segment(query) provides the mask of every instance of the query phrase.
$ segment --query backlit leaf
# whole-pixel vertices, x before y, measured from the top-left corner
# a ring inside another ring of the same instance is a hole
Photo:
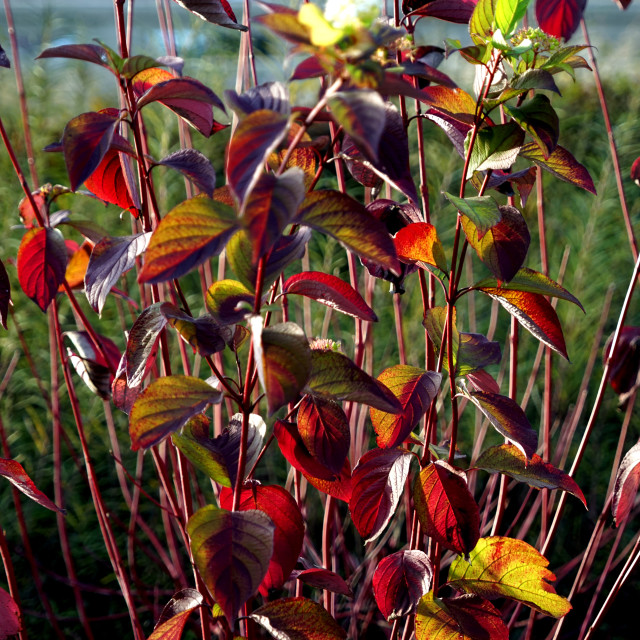
[[[353,471],[352,480],[352,491],[349,507],[352,519],[359,533],[367,543],[375,539],[381,534],[393,515],[403,494],[413,455],[403,449],[373,449],[362,456]]]
[[[495,7],[498,0],[479,0],[474,10],[469,22],[469,31],[473,41],[477,44],[481,44],[492,35],[495,13]]]
[[[0,261],[0,323],[4,329],[7,329],[7,317],[9,309],[9,305],[11,302],[11,290],[9,277],[2,261]]]
[[[201,379],[189,376],[173,375],[156,379],[139,395],[131,409],[129,431],[131,437],[133,450],[154,446],[170,434],[185,425],[190,419],[199,414],[210,404],[222,402],[222,394]]]
[[[178,591],[164,608],[151,636],[150,635],[148,640],[180,640],[184,627],[189,616],[193,611],[201,606],[203,602],[203,598],[201,594],[194,589],[187,588]]]
[[[543,157],[547,159],[556,147],[559,133],[559,119],[547,96],[537,92],[534,97],[519,108],[507,105],[504,106],[505,113],[511,117],[528,133],[532,136],[543,153]]]
[[[432,591],[421,599],[417,608],[415,626],[416,640],[430,640],[436,637],[440,640],[509,640],[509,631],[499,612],[489,601],[472,594],[467,594],[453,598],[435,598]]]
[[[536,0],[535,8],[536,18],[540,27],[547,33],[557,38],[562,38],[567,41],[573,35],[579,24],[586,6],[586,0]]]
[[[123,169],[120,154],[117,150],[111,147],[106,153],[91,175],[85,181],[85,186],[100,199],[117,206],[122,209],[129,210],[133,213],[134,217],[138,217],[138,210],[130,192],[129,188]]]
[[[239,223],[232,208],[204,196],[199,196],[183,202],[172,209],[162,220],[152,235],[145,257],[145,262],[139,276],[140,282],[153,284],[180,277],[201,264],[206,260],[222,251],[231,235],[237,231]]]
[[[443,194],[457,209],[461,213],[471,220],[477,228],[480,236],[482,236],[492,227],[500,222],[502,215],[499,207],[496,201],[490,196],[485,196],[462,198],[457,197],[445,192]]]
[[[238,23],[235,15],[227,0],[173,0],[198,17],[208,22],[228,28],[244,31],[246,31],[247,27]]]
[[[495,536],[480,539],[467,558],[459,557],[454,560],[449,571],[448,584],[454,588],[490,599],[505,597],[522,603],[542,613],[558,618],[567,614],[571,609],[570,603],[564,598],[558,595],[551,584],[555,579],[554,574],[547,569],[548,560],[533,547],[523,541],[504,537]]]
[[[106,301],[107,296],[122,274],[134,267],[136,257],[140,255],[146,250],[151,234],[145,233],[132,236],[114,237],[106,237],[100,240],[93,248],[85,276],[85,293],[90,304],[95,311],[101,313]]]
[[[308,599],[301,597],[283,598],[270,602],[255,610],[249,617],[254,620],[267,630],[276,640],[343,640],[347,638],[347,634],[322,606]]]
[[[119,116],[111,113],[104,113],[88,112],[75,117],[68,122],[63,132],[62,143],[64,156],[71,187],[74,192],[80,185],[85,182],[98,167],[109,150],[116,129],[119,122]]]
[[[350,431],[347,418],[340,405],[334,402],[311,396],[305,396],[298,407],[297,420],[298,431],[303,442],[310,455],[317,459],[321,464],[336,474],[340,473],[348,454],[350,445]]]
[[[298,222],[332,236],[353,252],[376,263],[399,276],[401,271],[392,239],[383,224],[377,220],[356,200],[345,194],[330,190],[309,192],[303,203],[298,216]]]
[[[93,246],[91,242],[86,241],[74,251],[69,258],[65,271],[65,278],[68,284],[71,289],[76,289],[84,287],[84,280],[90,257]],[[59,291],[64,291],[64,285],[60,285]]]
[[[373,310],[368,306],[360,294],[349,284],[330,274],[314,271],[305,271],[292,276],[285,281],[282,290],[284,294],[296,294],[308,297],[348,315],[367,321],[377,321],[377,317]]]
[[[350,597],[354,597],[351,589],[342,577],[333,572],[323,568],[311,568],[305,570],[294,572],[295,578],[300,581],[310,586]]]
[[[612,513],[617,527],[624,521],[632,509],[640,482],[640,442],[637,442],[626,454],[620,464],[617,474],[613,492]]]
[[[426,534],[439,542],[445,547],[459,554],[466,554],[474,548],[480,536],[479,508],[468,488],[465,473],[443,461],[435,461],[422,470],[414,486],[413,497],[417,515]]]
[[[22,628],[20,609],[15,601],[9,593],[0,587],[0,638],[8,638],[12,636],[16,636],[21,632]]]
[[[509,205],[499,207],[501,219],[483,234],[467,216],[462,216],[462,225],[467,239],[480,258],[490,269],[496,278],[501,282],[509,282],[521,268],[526,258],[530,242],[530,234],[525,220],[519,210]]]
[[[549,302],[540,294],[521,291],[516,291],[500,288],[483,287],[479,289],[492,298],[497,300],[507,311],[517,319],[520,324],[539,340],[568,359],[563,333],[557,314]]]
[[[536,432],[531,426],[522,408],[513,400],[509,397],[491,393],[472,392],[467,396],[475,404],[498,432],[516,445],[519,450],[523,453],[527,460],[531,460],[536,451],[538,438]]]
[[[338,352],[327,349],[313,349],[311,353],[311,372],[307,383],[308,393],[335,400],[348,400],[365,404],[390,413],[402,411],[402,407],[392,392],[384,385],[367,374],[358,367],[346,356]]]
[[[502,33],[507,38],[513,31],[526,12],[530,0],[498,0],[495,4],[495,25]]]
[[[557,145],[549,157],[545,158],[543,152],[535,142],[524,144],[520,151],[520,156],[533,162],[542,168],[551,173],[557,178],[586,190],[595,195],[596,191],[593,181],[587,169],[575,159],[571,153],[559,145]]]
[[[501,473],[539,489],[559,489],[570,493],[578,498],[587,507],[584,496],[578,485],[568,474],[549,463],[544,462],[540,456],[534,453],[529,461],[515,445],[504,444],[489,448],[481,454],[474,466],[492,473]]]
[[[443,272],[447,272],[447,263],[442,244],[437,236],[435,226],[425,222],[414,222],[400,229],[395,235],[394,240],[398,258],[404,262],[415,262],[423,267],[435,266]]]
[[[378,381],[384,384],[398,400],[403,410],[399,413],[382,411],[376,408],[370,408],[371,421],[377,436],[377,446],[385,448],[392,448],[398,446],[406,439],[429,408],[439,389],[441,381],[441,374],[427,371],[407,365],[396,365],[384,370],[378,377]]]
[[[17,269],[19,282],[24,293],[36,303],[45,312],[57,292],[64,279],[67,260],[67,252],[63,237],[58,230],[48,228],[34,228],[27,231],[23,237],[17,255]]]
[[[422,550],[403,550],[384,557],[379,563],[374,574],[372,584],[377,604],[384,617],[389,620],[401,617],[411,613],[422,596],[429,591],[433,577],[432,565],[428,557]]]
[[[513,123],[484,128],[479,130],[474,144],[466,178],[470,178],[474,171],[481,171],[491,169],[508,169],[513,165],[521,150],[524,140],[524,133],[520,127]],[[465,140],[465,153],[470,140],[470,133]],[[533,143],[537,149],[537,144]]]
[[[157,165],[167,166],[181,173],[188,178],[195,184],[197,188],[210,197],[212,197],[215,189],[216,179],[216,175],[215,170],[208,158],[198,150],[190,148],[185,148],[170,154],[157,162]]]
[[[221,485],[227,487],[232,487],[232,481],[227,466],[225,456],[216,446],[215,439],[206,438],[199,438],[187,433],[172,433],[172,442],[193,465],[208,475],[212,480]]]
[[[260,109],[243,118],[239,123],[228,145],[227,152],[226,170],[228,183],[241,209],[243,208],[246,197],[255,185],[263,169],[264,164],[270,155],[285,137],[289,126],[289,119],[287,115],[266,109]]]
[[[195,513],[188,521],[187,529],[191,542],[191,549],[196,566],[209,590],[232,626],[239,609],[257,590],[267,572],[273,551],[274,525],[266,514],[259,510],[229,512],[211,505],[207,505]]]
[[[229,279],[215,281],[209,288],[206,295],[206,304],[208,309],[217,320],[224,324],[233,324],[242,321],[247,314],[251,313],[254,301],[254,294],[240,282]]]
[[[65,514],[64,510],[60,508],[43,493],[36,486],[27,474],[22,465],[14,460],[8,459],[0,458],[0,476],[4,476],[19,490],[27,496],[42,506],[50,510],[59,512]]]
[[[290,322],[273,325],[267,328],[262,328],[262,318],[258,317],[251,324],[255,357],[259,378],[266,395],[269,415],[273,415],[277,409],[296,399],[309,378],[311,370],[311,352],[307,339],[302,330],[297,324]]]
[[[245,484],[241,493],[239,511],[259,510],[268,515],[274,525],[273,552],[266,575],[260,585],[259,590],[262,595],[266,597],[270,589],[280,589],[288,579],[298,560],[302,547],[305,530],[304,522],[299,507],[291,494],[281,487],[276,485],[264,485],[255,482]],[[233,502],[233,491],[225,488],[220,495],[220,504],[222,508],[231,509]]]

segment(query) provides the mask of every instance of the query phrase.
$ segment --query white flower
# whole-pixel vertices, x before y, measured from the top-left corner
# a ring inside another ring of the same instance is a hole
[[[355,28],[363,26],[369,27],[375,19],[379,16],[380,0],[327,0],[325,8],[324,15],[328,22],[334,27],[338,29],[343,29],[350,26]]]

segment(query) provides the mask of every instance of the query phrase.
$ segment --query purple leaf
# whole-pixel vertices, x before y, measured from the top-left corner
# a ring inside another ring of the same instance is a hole
[[[53,58],[65,58],[81,60],[93,63],[106,68],[110,68],[109,61],[106,51],[102,46],[95,44],[71,44],[48,48],[43,51],[36,59]]]
[[[188,178],[204,193],[212,198],[216,182],[215,170],[208,158],[198,151],[194,149],[187,148],[175,152],[158,161],[157,165],[161,165],[170,167],[178,171]]]
[[[241,118],[257,110],[265,109],[286,115],[288,116],[291,112],[291,106],[289,100],[289,92],[287,86],[280,82],[268,82],[249,89],[241,95],[232,90],[228,90],[224,92],[225,99],[230,108]]]
[[[129,333],[125,355],[127,384],[132,387],[141,384],[149,369],[160,333],[167,323],[167,319],[161,309],[162,303],[155,303],[143,311],[134,323]]]
[[[9,309],[9,305],[11,302],[11,291],[9,278],[3,263],[0,260],[0,324],[7,330],[7,316]]]
[[[208,22],[224,27],[237,30],[246,31],[247,27],[238,23],[236,17],[227,0],[174,0],[178,4],[200,18]]]

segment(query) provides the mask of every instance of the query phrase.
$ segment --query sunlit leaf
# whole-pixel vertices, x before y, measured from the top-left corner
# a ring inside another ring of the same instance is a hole
[[[530,0],[500,0],[495,3],[495,25],[502,33],[506,38],[513,32],[518,23],[526,13],[528,5]]]
[[[17,269],[19,282],[24,293],[36,303],[45,312],[57,292],[64,279],[67,260],[67,252],[63,237],[58,230],[48,228],[34,228],[27,231],[23,237],[17,255]]]
[[[91,242],[85,241],[82,245],[73,251],[69,258],[65,271],[65,278],[68,284],[71,289],[78,289],[84,287],[84,279],[88,265],[93,245]],[[64,291],[64,284],[59,287],[60,292]],[[67,240],[67,247],[69,245]]]
[[[495,11],[496,0],[479,0],[471,16],[469,23],[469,31],[473,41],[477,44],[481,44],[492,35]]]
[[[342,577],[333,572],[323,568],[311,568],[300,571],[294,571],[295,578],[300,581],[312,587],[329,591],[350,597],[354,597],[351,589]]]
[[[14,486],[28,497],[47,509],[65,514],[64,510],[60,508],[43,493],[36,486],[27,474],[22,465],[15,460],[0,458],[0,475],[8,479]]]
[[[191,613],[202,605],[203,601],[203,597],[199,592],[194,589],[186,588],[177,592],[165,606],[151,636],[150,635],[148,640],[180,640],[185,625],[188,618]]]
[[[347,638],[347,634],[322,606],[308,599],[301,597],[283,598],[268,603],[253,611],[250,617],[262,626],[277,640],[343,640]]]
[[[406,225],[395,234],[394,241],[398,258],[404,262],[414,262],[424,267],[435,266],[443,272],[447,272],[447,262],[442,244],[438,237],[434,226],[425,222],[416,222]]]
[[[239,223],[234,211],[230,207],[203,196],[199,196],[183,202],[172,209],[162,220],[152,235],[145,257],[145,262],[139,276],[140,282],[153,284],[180,277],[223,250],[230,236],[237,231]]]
[[[441,381],[441,374],[427,371],[407,365],[396,365],[384,370],[378,377],[378,381],[384,384],[398,400],[403,410],[399,413],[393,412],[389,413],[372,407],[370,411],[371,421],[377,436],[377,446],[385,448],[392,448],[398,446],[406,439],[429,408],[439,389]]]
[[[216,181],[216,175],[215,170],[209,159],[198,150],[190,148],[185,148],[177,151],[166,156],[159,161],[154,166],[160,165],[169,167],[181,173],[189,179],[204,193],[211,198],[215,189]]]
[[[542,613],[558,618],[567,614],[571,609],[570,603],[564,598],[558,595],[551,584],[555,579],[554,574],[547,569],[548,560],[533,547],[522,540],[496,536],[495,537],[481,538],[476,546],[469,554],[469,558],[457,557],[449,569],[448,584],[454,588],[490,599],[505,597],[522,603]]]
[[[310,192],[303,203],[298,215],[298,222],[332,236],[353,252],[376,263],[398,275],[400,274],[400,265],[396,257],[395,247],[389,234],[382,223],[374,218],[359,202],[345,194],[331,190]]]
[[[365,404],[390,413],[402,411],[400,403],[389,389],[356,366],[348,357],[338,352],[326,349],[313,349],[311,353],[311,372],[307,385],[308,390],[311,394],[335,400],[348,400]]]
[[[360,294],[347,283],[333,275],[315,271],[305,271],[292,276],[285,281],[282,291],[285,294],[296,294],[308,297],[348,315],[367,321],[377,321],[377,317],[373,310],[366,303]]]
[[[132,236],[114,237],[106,237],[100,240],[93,248],[85,277],[85,293],[90,304],[95,311],[101,313],[106,301],[107,296],[122,274],[126,272],[135,266],[135,259],[146,250],[151,234],[145,233]]]
[[[362,456],[353,471],[352,480],[352,491],[349,507],[352,519],[359,533],[367,543],[377,538],[382,532],[392,517],[403,494],[410,467],[412,456],[409,452],[401,449],[373,449]]]
[[[542,458],[536,454],[531,455],[531,460],[527,460],[519,448],[514,445],[505,444],[489,448],[481,454],[474,466],[492,473],[501,473],[539,489],[559,489],[570,493],[578,498],[587,507],[584,496],[578,485],[568,474],[549,463],[544,462]]]
[[[0,261],[0,324],[7,330],[7,317],[9,309],[9,305],[11,302],[11,290],[9,277],[2,261]]]
[[[619,466],[613,491],[612,512],[616,525],[619,526],[626,518],[630,512],[634,504],[638,488],[640,484],[640,441],[630,449],[624,457]]]
[[[241,321],[250,313],[254,302],[254,294],[240,282],[229,279],[225,279],[214,282],[209,288],[206,295],[206,304],[208,309],[217,320],[224,324],[233,324]]]
[[[467,594],[453,598],[435,598],[432,591],[421,599],[417,608],[415,626],[416,640],[430,640],[436,637],[440,640],[509,640],[509,631],[501,616],[500,612],[488,601],[473,594]]]
[[[422,470],[414,486],[413,497],[417,515],[426,534],[438,541],[445,547],[459,554],[467,554],[476,544],[480,535],[479,508],[468,488],[465,473],[443,461],[435,461]]]
[[[235,15],[229,3],[225,0],[173,0],[198,17],[208,22],[228,28],[237,30],[246,31],[247,27],[238,23]]]
[[[130,191],[123,169],[120,154],[117,150],[111,147],[106,153],[91,175],[86,178],[85,187],[102,200],[115,205],[122,209],[131,211],[134,217],[138,217],[138,209]]]
[[[173,375],[156,379],[139,395],[131,409],[129,431],[132,442],[132,449],[148,448],[157,444],[166,437],[183,426],[193,417],[203,412],[207,405],[222,402],[222,394],[203,380],[191,376]]]
[[[9,593],[0,587],[0,638],[7,638],[16,636],[22,631],[22,627],[20,609],[15,601]]]
[[[298,431],[303,442],[310,455],[317,459],[322,465],[336,474],[340,473],[348,454],[350,445],[350,431],[347,418],[340,405],[332,401],[310,396],[305,396],[298,407],[297,420]]]
[[[479,130],[472,150],[467,174],[467,178],[471,177],[474,171],[481,171],[491,169],[508,169],[513,165],[521,150],[524,140],[524,133],[520,127],[513,123],[484,128]],[[470,141],[470,133],[465,140],[465,153]]]
[[[537,92],[532,99],[519,108],[507,105],[504,106],[505,113],[511,117],[528,133],[532,136],[543,153],[543,157],[547,159],[556,147],[559,133],[559,119],[547,96]]]
[[[191,542],[191,548],[196,567],[216,602],[223,610],[226,617],[232,625],[240,608],[257,590],[267,572],[273,551],[274,526],[270,518],[260,510],[230,512],[208,505],[195,513],[188,521],[187,529]]]
[[[267,514],[274,525],[273,550],[266,575],[260,585],[259,590],[262,595],[266,597],[270,589],[280,589],[288,579],[298,560],[302,547],[305,530],[304,522],[298,505],[289,492],[277,485],[264,485],[254,482],[245,484],[241,492],[239,510],[246,511],[257,509]],[[233,493],[229,488],[220,493],[220,506],[225,509],[231,509],[233,502]]]
[[[576,30],[579,24],[586,6],[586,0],[536,0],[535,7],[536,18],[541,28],[550,35],[567,40],[571,37]]]
[[[517,319],[520,324],[539,340],[568,359],[563,333],[557,314],[545,297],[539,294],[522,291],[516,291],[500,288],[483,287],[480,290],[499,302],[507,311]]]
[[[479,235],[482,236],[492,227],[500,222],[502,215],[499,207],[496,201],[490,196],[485,196],[460,198],[446,192],[442,194],[458,209],[458,211],[471,220],[478,230]]]
[[[389,620],[405,616],[412,612],[422,596],[429,591],[433,577],[433,568],[428,556],[421,550],[403,550],[384,557],[379,563],[374,574],[372,584],[377,604],[384,617]]]
[[[172,442],[193,465],[205,473],[210,478],[217,483],[226,487],[233,487],[232,482],[229,472],[224,454],[216,447],[215,439],[205,438],[199,438],[187,433],[172,433]]]

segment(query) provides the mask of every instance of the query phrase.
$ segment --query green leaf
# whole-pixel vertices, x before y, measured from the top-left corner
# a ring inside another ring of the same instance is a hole
[[[495,26],[501,31],[505,38],[511,37],[510,36],[519,22],[526,13],[530,0],[495,0]]]
[[[482,45],[492,34],[495,15],[495,8],[498,0],[478,0],[469,22],[469,32],[474,42],[478,45]]]
[[[501,214],[500,209],[496,201],[490,196],[485,196],[460,198],[446,192],[443,192],[444,197],[451,202],[459,211],[470,219],[477,228],[480,236],[484,235],[487,231],[501,220]]]
[[[470,178],[474,171],[481,171],[489,169],[507,169],[511,167],[517,158],[524,141],[524,133],[516,123],[509,123],[504,125],[498,125],[491,127],[486,127],[478,131],[472,152],[466,178]],[[467,153],[471,135],[471,130],[465,140],[465,153]]]
[[[511,117],[522,127],[524,131],[530,134],[543,152],[543,157],[547,160],[557,145],[559,133],[559,119],[549,100],[545,95],[538,93],[532,99],[519,108],[506,105],[504,107],[505,112]]]
[[[224,455],[213,447],[207,445],[208,441],[200,441],[192,436],[185,434],[173,433],[172,440],[174,444],[187,458],[193,465],[208,475],[207,476],[220,485],[228,487],[232,486]]]
[[[209,288],[207,292],[205,301],[208,309],[217,320],[224,324],[233,324],[242,321],[247,314],[251,313],[254,301],[254,295],[245,285],[235,280],[225,279],[214,282]]]
[[[558,618],[567,614],[572,608],[568,600],[558,595],[549,583],[555,580],[554,574],[547,569],[548,560],[533,547],[523,541],[510,538],[495,536],[496,537],[481,538],[467,560],[461,557],[456,558],[450,567],[448,583],[451,587],[489,599],[504,597],[520,602],[544,614]]]

